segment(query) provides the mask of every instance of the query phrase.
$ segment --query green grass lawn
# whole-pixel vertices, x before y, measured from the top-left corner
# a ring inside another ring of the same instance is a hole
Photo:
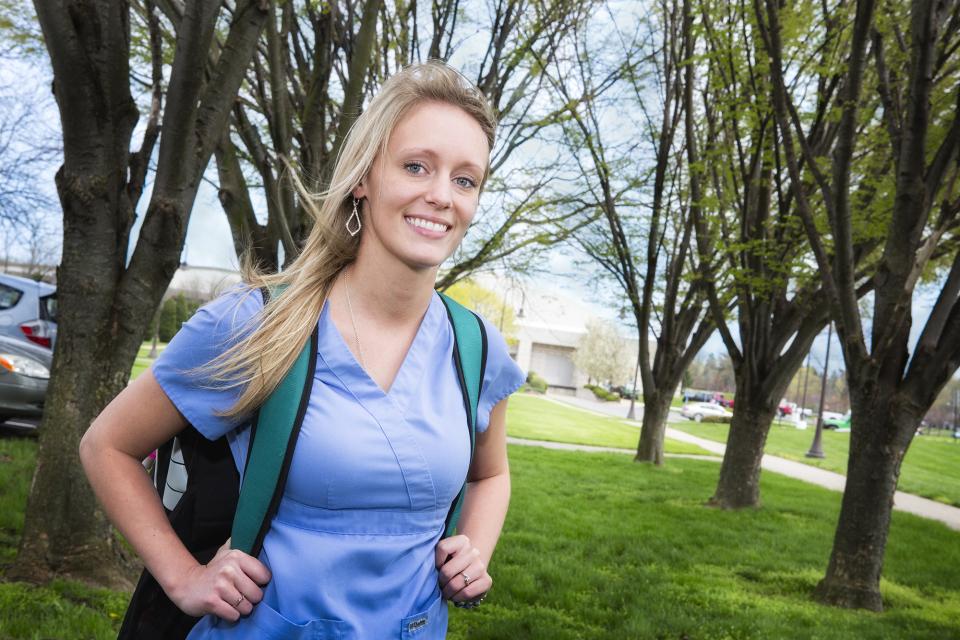
[[[897,489],[960,507],[960,443],[950,438],[925,435],[915,436],[903,462]],[[779,426],[775,421],[770,431],[765,448],[766,453],[794,460],[844,474],[846,470],[849,445],[849,433],[836,433],[830,430],[824,430],[822,443],[826,458],[819,460],[804,457],[809,449],[814,435],[813,429],[800,430],[787,426]],[[686,422],[669,425],[694,435],[720,442],[726,442],[729,425]]]
[[[635,449],[638,444],[640,432],[638,428],[623,423],[622,419],[599,415],[543,398],[533,394],[514,394],[508,402],[507,427],[508,435],[515,437],[556,442]],[[712,455],[707,451],[695,445],[668,439],[664,443],[665,452],[674,453]]]
[[[131,381],[137,377],[151,365],[154,359],[149,357],[150,352],[152,347],[151,342],[144,342],[140,348],[131,372]],[[167,343],[158,343],[158,353],[163,351]]]
[[[882,614],[837,610],[817,605],[808,597],[826,565],[841,495],[773,474],[763,475],[764,509],[728,513],[703,506],[716,481],[717,463],[678,459],[661,468],[635,464],[625,455],[551,451],[532,447],[510,446],[513,500],[502,538],[490,569],[496,584],[483,606],[470,612],[451,608],[450,640],[681,639],[693,640],[748,639],[941,639],[960,636],[960,535],[940,524],[895,511],[881,586],[887,610]],[[61,581],[42,588],[0,582],[0,638],[114,638],[127,595]],[[37,443],[31,440],[0,440],[0,486],[12,488],[4,493],[2,559],[10,560],[21,523],[8,512],[23,512],[28,474]]]

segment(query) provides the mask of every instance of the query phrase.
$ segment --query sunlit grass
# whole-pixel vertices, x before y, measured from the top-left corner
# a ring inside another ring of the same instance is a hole
[[[956,506],[960,506],[960,440],[939,436],[924,435],[915,437],[903,461],[898,486],[900,490]],[[766,453],[794,460],[844,474],[846,473],[850,434],[827,430],[823,432],[822,447],[826,457],[822,459],[808,458],[804,455],[810,448],[814,435],[814,429],[799,430],[775,421],[769,433],[765,449]],[[722,443],[726,442],[729,425],[686,422],[669,425],[691,434]]]
[[[450,640],[660,639],[718,640],[723,639],[939,639],[960,637],[960,535],[940,524],[899,512],[894,512],[881,587],[887,611],[881,614],[830,609],[813,603],[809,595],[826,566],[841,495],[774,474],[762,476],[763,509],[729,513],[704,507],[719,470],[717,463],[678,459],[661,468],[635,464],[626,455],[547,451],[536,447],[510,446],[513,496],[505,528],[490,569],[496,583],[485,603],[473,612],[451,608]],[[0,638],[115,638],[128,594],[61,582],[42,587],[0,582]],[[4,487],[1,558],[8,563],[18,541],[36,441],[3,438],[0,442],[0,486]]]
[[[154,359],[150,357],[152,346],[152,342],[144,342],[140,348],[133,367],[131,371],[131,380],[135,379],[153,363]],[[159,342],[157,346],[157,354],[161,353],[168,343]]]
[[[514,394],[508,402],[507,425],[508,435],[520,438],[577,444],[633,449],[637,448],[640,432],[637,427],[625,424],[622,419],[599,415],[532,394]],[[664,443],[665,452],[672,453],[712,455],[709,452],[695,445],[668,439]]]
[[[761,479],[765,507],[738,513],[704,507],[720,468],[715,463],[678,459],[661,468],[633,464],[627,456],[559,452],[511,446],[511,466],[515,480],[510,513],[491,570],[496,584],[482,607],[470,613],[452,609],[451,640],[540,639],[792,639],[936,639],[960,637],[960,534],[936,523],[898,512],[894,514],[881,588],[887,610],[884,614],[839,610],[815,604],[809,596],[826,567],[841,495],[771,473]]]

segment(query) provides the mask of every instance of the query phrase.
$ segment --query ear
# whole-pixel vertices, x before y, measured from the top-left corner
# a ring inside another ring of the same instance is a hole
[[[365,197],[366,193],[366,187],[365,183],[366,181],[365,179],[352,190],[353,197],[357,199],[361,199]]]

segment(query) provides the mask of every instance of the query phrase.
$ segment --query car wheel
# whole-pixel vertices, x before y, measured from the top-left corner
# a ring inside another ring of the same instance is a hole
[[[702,422],[703,418],[703,415],[698,413],[694,415],[694,421],[698,423]]]

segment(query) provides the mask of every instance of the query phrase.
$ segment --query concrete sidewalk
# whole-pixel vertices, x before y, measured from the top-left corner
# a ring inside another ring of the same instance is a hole
[[[846,477],[840,474],[765,453],[761,462],[762,469],[790,477],[836,491],[843,491]],[[894,497],[894,509],[942,522],[952,529],[960,531],[960,508],[955,507],[897,490]],[[616,404],[562,396],[546,396],[547,399],[602,415],[624,417],[628,408],[628,403]],[[667,456],[713,460],[721,460],[725,450],[724,444],[694,436],[668,426],[664,435],[668,438],[696,445],[720,457],[676,455]],[[541,442],[507,438],[511,443],[541,446],[558,449],[589,451],[601,451],[634,454],[634,450]],[[623,419],[622,423],[639,428],[641,423]],[[642,416],[642,405],[638,404],[637,416]],[[671,418],[670,422],[679,421]]]

